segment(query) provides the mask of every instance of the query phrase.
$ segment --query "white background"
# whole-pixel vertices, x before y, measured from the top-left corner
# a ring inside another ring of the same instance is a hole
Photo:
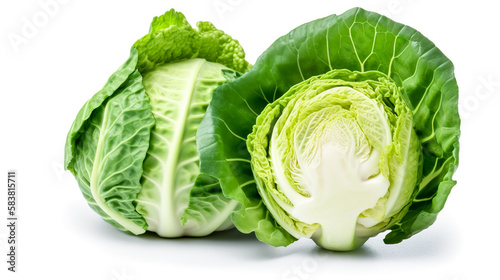
[[[102,280],[163,279],[266,279],[431,279],[441,280],[499,279],[499,217],[500,185],[497,178],[500,172],[499,125],[500,116],[499,27],[498,10],[492,1],[407,1],[399,0],[333,1],[210,0],[200,1],[102,1],[62,0],[47,14],[40,4],[50,0],[25,0],[21,1],[2,1],[0,5],[0,90],[1,94],[0,125],[0,219],[0,279],[83,279]],[[169,240],[149,235],[137,237],[122,233],[100,219],[86,204],[73,177],[62,169],[64,143],[67,131],[83,103],[99,90],[109,76],[128,57],[129,49],[135,40],[147,33],[151,19],[173,7],[183,12],[192,24],[200,20],[210,21],[242,42],[251,63],[276,39],[302,23],[334,13],[339,14],[355,5],[387,15],[393,19],[416,28],[434,42],[455,64],[460,91],[462,126],[460,166],[454,178],[459,181],[437,221],[432,227],[398,245],[384,245],[380,236],[369,241],[358,251],[346,253],[328,252],[317,247],[309,240],[301,240],[286,248],[275,248],[258,241],[251,235],[243,235],[235,231],[219,233],[203,239],[188,238]],[[19,175],[19,190],[18,273],[7,273],[6,257],[6,172],[15,168]],[[26,36],[21,33],[27,22],[36,23],[36,29]],[[11,42],[12,34],[25,38],[18,45]]]

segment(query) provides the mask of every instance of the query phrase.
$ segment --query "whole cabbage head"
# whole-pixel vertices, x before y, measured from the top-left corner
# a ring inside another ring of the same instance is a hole
[[[132,46],[129,58],[109,79],[102,89],[86,102],[78,114],[67,136],[65,151],[65,167],[73,173],[84,196],[90,207],[106,221],[120,229],[135,234],[143,234],[146,230],[154,232],[163,237],[201,236],[232,227],[230,216],[237,203],[223,196],[218,180],[208,175],[200,173],[198,153],[196,143],[196,132],[204,115],[215,88],[244,72],[250,67],[238,42],[208,22],[199,22],[196,29],[192,27],[181,13],[170,10],[163,15],[154,18],[149,33],[140,39]]]

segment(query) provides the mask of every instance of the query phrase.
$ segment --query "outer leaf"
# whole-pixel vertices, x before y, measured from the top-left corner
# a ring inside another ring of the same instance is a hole
[[[84,105],[80,110],[67,136],[65,148],[65,161],[64,165],[66,169],[71,171],[75,176],[77,173],[73,166],[74,162],[75,144],[77,140],[85,130],[88,124],[88,121],[93,111],[97,108],[124,83],[135,69],[138,57],[137,54],[137,50],[133,49],[132,48],[130,57],[127,60],[116,72],[111,75],[104,87],[89,100]]]
[[[227,199],[221,200],[219,204],[213,205],[213,209],[196,207],[196,203],[201,203],[202,195],[197,193],[196,202],[191,201],[190,192],[199,174],[199,158],[196,143],[196,132],[210,100],[214,89],[226,81],[222,74],[224,66],[201,59],[192,59],[181,62],[165,64],[146,74],[143,81],[147,93],[151,100],[151,107],[156,123],[151,132],[151,141],[144,164],[144,170],[142,182],[143,188],[137,198],[137,211],[143,215],[149,225],[148,230],[153,231],[164,237],[175,237],[187,235],[194,236],[206,235],[219,227],[229,216],[235,205],[229,204]],[[183,212],[188,206],[193,208],[190,212],[199,211],[196,220],[183,226],[180,218]],[[215,217],[214,211],[219,211],[227,215],[222,217]],[[213,193],[206,196],[206,203],[213,201]],[[211,186],[212,182],[200,179],[197,184],[207,182]],[[206,186],[215,193],[216,189]]]
[[[155,17],[151,26],[150,33],[146,35],[137,41],[134,46],[139,52],[138,70],[142,73],[152,70],[157,65],[194,58],[203,58],[209,61],[219,63],[239,72],[245,72],[251,67],[244,58],[245,56],[243,49],[236,40],[222,31],[217,29],[210,22],[200,22],[197,24],[198,30],[192,28],[181,13],[171,10],[159,17]]]
[[[232,200],[225,197],[222,192],[219,181],[214,177],[204,174],[200,174],[197,178],[195,183],[191,191],[190,196],[189,205],[183,213],[181,219],[183,226],[190,228],[191,227],[199,227],[192,232],[197,232],[199,236],[205,236],[217,230],[224,230],[233,227],[230,217],[232,212],[237,205],[237,201]]]
[[[145,220],[135,209],[134,200],[141,189],[140,179],[143,170],[142,165],[149,143],[150,130],[154,123],[148,99],[142,84],[142,77],[136,69],[128,78],[109,98],[105,99],[99,107],[95,108],[85,124],[85,128],[75,142],[73,169],[82,192],[92,209],[98,213],[105,220],[122,230],[138,234],[143,233],[147,227]]]
[[[171,26],[184,27],[185,27],[190,30],[191,26],[183,14],[179,12],[177,12],[173,9],[171,9],[164,14],[160,16],[154,17],[150,27],[150,29],[149,33],[151,33],[159,31],[163,29],[166,29]]]
[[[414,202],[402,220],[392,228],[393,232],[387,235],[385,243],[397,243],[431,225],[442,208],[454,183],[452,176],[458,164],[458,141],[460,120],[458,114],[458,89],[453,72],[453,65],[439,49],[420,33],[410,27],[395,22],[378,14],[355,8],[339,16],[334,15],[307,23],[295,29],[275,42],[261,55],[252,69],[241,77],[218,88],[198,132],[202,172],[220,179],[222,188],[225,194],[241,203],[241,209],[234,216],[234,223],[243,232],[255,231],[258,238],[273,245],[287,245],[295,240],[276,223],[263,203],[254,183],[250,165],[250,156],[245,148],[246,137],[251,131],[257,117],[266,105],[283,95],[290,87],[312,76],[322,74],[334,69],[346,69],[362,72],[372,70],[383,72],[395,81],[401,90],[408,107],[412,109],[416,132],[422,144],[423,154],[423,174]]]
[[[148,95],[151,99],[152,111],[157,123],[152,131],[151,142],[144,164],[143,187],[137,198],[137,211],[145,217],[149,225],[149,230],[157,232],[160,236],[175,237],[184,235],[197,236],[206,235],[220,227],[227,228],[224,222],[236,205],[224,197],[218,188],[213,188],[211,182],[203,177],[196,179],[199,172],[199,164],[196,143],[196,131],[206,110],[214,89],[231,77],[236,76],[239,71],[246,71],[250,66],[244,59],[245,54],[237,41],[207,22],[198,23],[198,29],[192,28],[183,15],[172,10],[154,19],[149,33],[134,44],[139,53],[138,69],[144,76],[144,84]],[[192,198],[190,192],[196,182]],[[206,206],[213,203],[211,207]]]

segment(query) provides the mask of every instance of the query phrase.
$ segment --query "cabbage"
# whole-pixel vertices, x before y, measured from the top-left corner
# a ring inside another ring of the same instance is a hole
[[[312,238],[319,246],[330,250],[346,251],[358,248],[371,237],[388,230],[384,243],[398,243],[430,226],[442,209],[450,191],[456,183],[452,176],[458,164],[460,121],[458,113],[458,90],[451,61],[431,42],[416,30],[375,13],[356,8],[338,16],[334,15],[304,24],[277,40],[260,56],[252,69],[241,77],[218,87],[197,133],[201,172],[219,179],[224,195],[239,202],[240,206],[233,216],[234,225],[244,233],[254,232],[259,239],[275,246],[285,246],[302,237]]]
[[[411,199],[417,182],[420,151],[418,138],[413,128],[413,123],[410,109],[404,104],[397,86],[381,72],[352,72],[348,70],[333,70],[323,75],[313,77],[294,86],[278,100],[268,105],[258,117],[252,133],[248,137],[248,145],[258,189],[273,216],[290,234],[297,238],[305,236],[312,237],[321,247],[338,250],[350,250],[362,245],[368,238],[378,233],[381,229],[389,227],[396,221],[395,216],[405,214],[407,202]]]
[[[164,237],[201,236],[232,227],[230,215],[237,204],[222,194],[218,180],[206,174],[200,173],[196,139],[196,132],[210,100],[214,89],[227,81],[248,70],[249,64],[245,60],[243,50],[237,41],[216,28],[210,22],[199,22],[194,30],[181,13],[171,10],[153,19],[150,32],[133,45],[128,59],[109,79],[102,89],[86,102],[78,114],[67,136],[65,151],[65,167],[73,173],[89,206],[105,220],[121,230],[140,235],[148,230]]]

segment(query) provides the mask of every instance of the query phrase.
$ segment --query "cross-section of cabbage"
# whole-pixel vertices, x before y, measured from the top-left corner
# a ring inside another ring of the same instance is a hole
[[[406,105],[395,83],[382,73],[374,71],[361,73],[344,70],[334,70],[323,75],[311,78],[293,87],[279,99],[267,106],[257,119],[257,124],[248,138],[247,144],[252,157],[251,161],[259,192],[265,204],[279,224],[295,237],[310,237],[321,247],[334,250],[352,250],[359,247],[369,238],[390,227],[404,215],[413,196],[419,175],[420,143],[414,131],[411,111]]]

